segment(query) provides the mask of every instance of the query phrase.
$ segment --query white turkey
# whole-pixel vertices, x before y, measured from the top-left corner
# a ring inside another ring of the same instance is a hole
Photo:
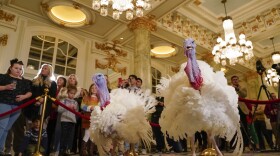
[[[193,39],[186,39],[184,42],[184,53],[188,58],[187,62],[182,64],[179,72],[169,78],[161,78],[161,83],[157,88],[159,92],[165,99],[165,108],[162,113],[159,122],[162,132],[166,134],[171,138],[176,140],[186,138],[187,136],[192,136],[196,133],[194,132],[203,130],[207,131],[210,140],[213,144],[218,155],[222,155],[215,142],[214,136],[225,137],[227,141],[231,140],[237,132],[236,145],[233,155],[241,155],[243,150],[243,142],[240,131],[238,107],[238,96],[232,86],[229,86],[223,72],[214,72],[212,68],[205,62],[196,60],[195,52],[196,45]],[[194,145],[192,149],[192,154],[195,156]]]
[[[119,142],[125,141],[131,144],[135,144],[142,140],[144,144],[147,148],[150,148],[150,144],[152,140],[152,132],[151,127],[147,119],[147,115],[153,112],[156,101],[154,97],[150,95],[150,91],[142,92],[130,92],[126,89],[113,89],[109,96],[109,93],[106,85],[106,81],[103,74],[95,74],[92,81],[96,84],[100,101],[100,105],[94,108],[90,119],[91,123],[90,128],[91,138],[93,142],[97,144],[99,155],[116,155],[115,150],[116,147]]]

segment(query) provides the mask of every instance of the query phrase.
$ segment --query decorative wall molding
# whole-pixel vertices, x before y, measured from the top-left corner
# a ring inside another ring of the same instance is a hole
[[[109,68],[116,72],[123,74],[121,75],[126,75],[126,67],[119,67],[118,64],[121,64],[118,59],[118,57],[125,57],[127,56],[127,52],[123,51],[119,45],[119,41],[111,41],[113,42],[99,43],[95,42],[95,48],[101,50],[105,52],[107,56],[107,57],[103,59],[105,59],[107,63],[102,63],[100,60],[96,59],[95,64],[95,66],[96,68],[105,69]]]
[[[202,26],[183,15],[177,12],[172,12],[163,17],[157,21],[158,25],[163,27],[170,31],[179,35],[183,37],[190,37],[196,40],[196,43],[201,46],[212,51],[212,49],[215,44],[217,38],[220,34],[214,32]],[[235,23],[234,29],[236,34],[244,33],[248,38],[258,33],[260,33],[272,27],[274,27],[280,24],[280,6],[275,7],[267,10],[253,17],[248,18],[238,23]],[[253,70],[255,70],[255,63],[258,58],[254,57],[246,63],[241,65]],[[271,58],[265,59],[267,63],[265,63],[267,67],[271,66]]]
[[[126,67],[117,67],[112,65],[115,63],[111,63],[115,61],[113,61],[111,62],[110,58],[104,58],[108,60],[108,62],[104,64],[99,61],[101,60],[96,59],[95,64],[95,66],[96,68],[105,69],[109,68],[118,73],[121,73],[121,75],[126,75],[127,70]]]
[[[156,31],[157,24],[154,20],[155,16],[151,15],[150,15],[146,17],[138,17],[128,24],[128,28],[133,31],[133,30],[138,29],[145,28],[143,29],[148,29],[150,31]]]
[[[212,51],[212,49],[215,44],[217,38],[220,34],[214,32],[202,26],[181,14],[177,12],[172,12],[157,21],[158,25],[165,27],[168,30],[177,33],[179,36],[188,37],[195,39],[197,44],[202,46]],[[238,23],[235,23],[235,25],[234,29],[237,35],[238,34],[243,33],[248,37],[252,36],[253,34],[262,32],[271,27],[276,26],[280,24],[280,7],[277,7],[270,9],[263,12],[255,16],[244,20]]]
[[[266,11],[251,18],[247,19],[240,23],[236,24],[236,26],[235,28],[237,33],[245,33],[246,36],[251,36],[256,33],[262,32],[269,28],[280,24],[280,8],[278,7],[276,8],[274,8],[267,10]]]
[[[198,45],[200,45],[208,49],[213,49],[211,48],[215,45],[216,39],[219,35],[198,24],[190,19],[187,18],[177,12],[173,12],[173,13],[168,14],[162,18],[157,21],[158,25],[160,25],[172,32],[176,33],[180,36],[184,37],[190,37],[194,39]]]
[[[0,20],[3,20],[7,22],[13,22],[15,19],[16,15],[9,13],[1,9],[0,10]]]
[[[0,45],[5,46],[7,45],[8,36],[9,35],[5,34],[1,36],[0,39]]]
[[[125,57],[127,56],[127,52],[123,51],[119,44],[120,42],[116,40],[115,40],[111,42],[101,43],[99,43],[95,42],[95,46],[96,48],[105,52],[108,54],[114,54],[119,57],[120,56]]]
[[[171,69],[172,72],[177,73],[179,72],[180,68],[180,66],[172,66]]]

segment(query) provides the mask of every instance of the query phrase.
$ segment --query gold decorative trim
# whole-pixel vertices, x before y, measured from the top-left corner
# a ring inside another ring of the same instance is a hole
[[[176,67],[171,67],[171,71],[175,73],[178,73],[180,69],[180,66],[174,66]]]
[[[0,43],[2,46],[6,46],[7,45],[8,35],[6,33],[4,36],[3,34],[0,38]]]
[[[107,53],[107,54],[111,54],[110,51],[114,51],[116,55],[117,56],[121,56],[125,57],[127,56],[127,52],[123,51],[119,46],[118,48],[118,45],[120,42],[116,40],[112,41],[114,43],[108,43],[110,42],[104,43],[99,43],[95,42],[95,46],[96,48],[101,50]]]
[[[195,0],[193,3],[197,6],[199,6],[201,4],[201,0]]]
[[[74,1],[73,6],[75,9],[80,9],[80,4],[75,2]]]
[[[95,62],[95,66],[96,68],[105,69],[109,68],[116,72],[121,73],[121,75],[126,75],[126,67],[120,68],[119,68],[115,66],[114,65],[115,62],[111,62],[109,58],[104,58],[108,60],[107,64],[105,64],[99,63],[101,62],[97,59]],[[115,65],[118,63],[119,63],[118,61]]]
[[[123,51],[118,45],[120,42],[116,40],[111,42],[114,42],[112,43],[109,42],[105,43],[99,43],[95,42],[95,47],[103,51],[107,54],[107,57],[103,59],[107,60],[107,63],[105,64],[100,63],[99,60],[96,60],[95,64],[96,68],[99,68],[104,69],[109,68],[116,72],[123,74],[121,75],[126,75],[126,67],[121,68],[117,67],[117,64],[122,64],[118,61],[117,57],[125,57],[127,56],[127,52]]]
[[[274,26],[279,25],[280,19],[280,8],[278,7],[279,8],[274,8],[267,10],[264,12],[255,16],[255,17],[248,19],[244,21],[239,24],[236,24],[236,32],[240,34],[246,32],[245,36],[251,36],[256,33],[265,31],[268,28]]]
[[[51,11],[50,10],[49,4],[47,3],[41,3],[41,5],[42,9],[43,9],[47,12]]]
[[[194,39],[198,45],[200,45],[204,47],[204,48],[211,49],[215,44],[216,39],[218,36],[219,35],[206,28],[193,21],[190,19],[183,17],[185,16],[177,12],[173,12],[166,15],[162,18],[157,21],[158,23],[169,30],[171,30],[181,36],[186,37],[190,37]]]
[[[0,9],[0,20],[4,20],[8,22],[10,22],[14,21],[14,20],[16,16],[13,14],[8,13],[3,10]]]
[[[154,20],[155,16],[151,15],[150,16],[144,17],[138,17],[128,24],[128,28],[133,31],[133,30],[141,28],[148,29],[150,31],[156,31],[157,27],[156,29],[157,25],[156,22]]]

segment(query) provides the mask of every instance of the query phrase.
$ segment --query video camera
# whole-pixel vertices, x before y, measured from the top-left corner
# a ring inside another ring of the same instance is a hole
[[[264,70],[266,70],[261,61],[262,60],[257,60],[256,65],[256,69],[258,74],[260,75],[264,74],[262,73],[266,71]]]
[[[276,70],[277,74],[280,75],[280,64],[278,63],[279,64],[274,64],[273,63],[272,68]]]

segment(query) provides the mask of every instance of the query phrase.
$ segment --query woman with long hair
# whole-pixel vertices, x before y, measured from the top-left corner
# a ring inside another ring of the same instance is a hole
[[[60,114],[59,116],[57,110],[58,106],[57,105],[53,103],[52,106],[50,114],[50,116],[47,128],[48,140],[48,145],[47,152],[45,153],[50,154],[51,152],[55,152],[59,151],[59,147],[61,131]],[[65,77],[60,75],[61,76],[58,76],[56,80],[57,86],[56,96],[57,96],[61,89],[66,86],[67,81]]]
[[[44,90],[45,88],[49,89],[48,95],[52,96],[50,97],[55,97],[57,88],[56,82],[54,81],[54,77],[53,70],[52,66],[48,64],[43,64],[37,74],[32,81],[32,97],[35,98],[37,97],[45,94]],[[25,114],[28,120],[32,121],[32,119],[33,119],[39,115],[41,115],[40,109],[42,105],[44,102],[44,98],[42,97],[32,105],[30,105],[27,109]],[[47,99],[46,107],[45,112],[45,117],[44,115],[45,120],[50,114],[50,112],[52,105],[52,101],[49,99]]]

